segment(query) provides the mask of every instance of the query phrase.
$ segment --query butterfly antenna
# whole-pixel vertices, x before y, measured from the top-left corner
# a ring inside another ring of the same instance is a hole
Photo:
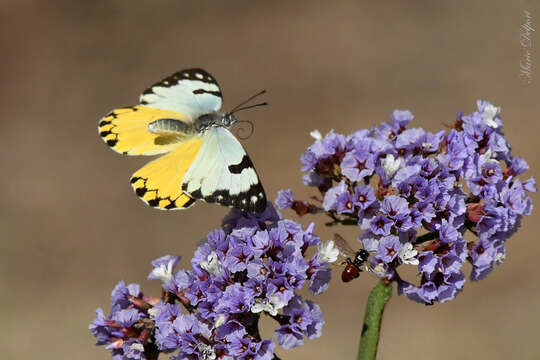
[[[249,133],[247,136],[243,135],[245,131],[246,131],[244,127],[240,126],[236,131],[235,133],[238,138],[242,140],[249,139],[247,138],[251,137],[254,131],[254,126],[252,122],[248,120],[239,120],[235,123],[242,123],[249,124],[250,130],[249,129]]]
[[[230,114],[235,113],[233,112],[238,111],[239,108],[252,100],[257,97],[267,92],[265,91],[267,90],[262,90],[250,97],[246,100],[242,102],[235,107],[230,111]]]
[[[265,106],[269,104],[266,102],[262,102],[264,103],[260,103],[243,107],[235,109],[229,113],[231,114],[244,110],[252,108],[261,106]]]

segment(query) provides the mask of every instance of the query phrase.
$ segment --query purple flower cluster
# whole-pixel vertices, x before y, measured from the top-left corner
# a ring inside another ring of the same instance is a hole
[[[149,279],[161,280],[164,291],[161,300],[147,307],[137,308],[137,321],[147,324],[151,332],[147,342],[132,337],[128,331],[122,338],[125,343],[137,342],[135,349],[146,350],[149,342],[160,352],[176,352],[170,359],[273,359],[275,344],[272,339],[262,339],[258,327],[259,318],[263,313],[279,323],[274,335],[278,344],[286,349],[302,345],[305,337],[312,339],[320,336],[324,322],[319,306],[310,301],[303,300],[297,293],[305,283],[315,295],[327,290],[330,279],[330,267],[317,252],[309,259],[305,253],[311,246],[320,244],[319,238],[313,234],[313,224],[304,230],[299,224],[289,220],[280,219],[279,213],[269,204],[266,211],[260,215],[243,213],[234,208],[223,221],[223,227],[209,233],[206,240],[199,245],[191,261],[192,269],[174,271],[181,257],[168,255],[154,260]],[[98,338],[98,344],[113,344],[120,334],[114,333],[116,325],[105,319],[102,311],[98,310],[98,317],[91,326],[92,333]],[[145,359],[143,350],[136,354],[129,353],[125,350],[112,353],[120,359]],[[113,305],[109,319],[115,321],[118,313],[117,306]],[[125,301],[122,308],[129,308],[134,305]]]
[[[347,136],[332,132],[323,137],[314,131],[316,140],[301,157],[305,174],[303,180],[306,185],[317,187],[323,197],[318,205],[295,199],[289,189],[280,191],[276,203],[280,209],[291,208],[299,214],[325,212],[332,220],[331,224],[357,224],[363,232],[358,239],[370,254],[368,269],[379,276],[398,283],[399,292],[418,302],[429,304],[451,300],[463,289],[465,278],[462,267],[466,260],[472,264],[471,280],[483,279],[492,271],[494,264],[501,264],[505,257],[505,242],[519,227],[521,216],[531,214],[532,203],[526,192],[536,192],[534,177],[521,182],[517,177],[529,169],[524,159],[510,155],[510,147],[501,130],[500,109],[485,101],[478,101],[478,110],[466,116],[459,113],[449,132],[443,131],[432,133],[419,128],[406,128],[413,118],[412,112],[396,110],[392,113],[391,120],[369,130],[360,130]],[[415,285],[402,279],[397,272],[398,265],[416,265],[421,275],[420,284]],[[477,236],[476,240],[467,242],[462,235],[469,230]]]
[[[152,348],[152,329],[149,311],[152,307],[160,302],[159,298],[144,296],[138,284],[130,284],[126,286],[124,282],[120,281],[111,293],[112,301],[110,315],[106,317],[101,307],[96,310],[97,316],[90,326],[90,330],[97,340],[97,345],[106,345],[106,348],[110,350],[114,359],[144,359],[144,350]]]

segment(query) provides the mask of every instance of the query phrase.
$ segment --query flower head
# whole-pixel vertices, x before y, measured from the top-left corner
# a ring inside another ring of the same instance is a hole
[[[326,212],[332,219],[331,224],[357,224],[362,232],[358,239],[371,254],[368,265],[371,272],[390,281],[397,281],[400,292],[413,300],[429,304],[451,300],[461,291],[465,282],[463,266],[466,261],[473,264],[470,280],[481,280],[491,272],[495,264],[501,264],[505,258],[505,242],[519,228],[521,216],[531,214],[533,204],[527,193],[536,191],[535,178],[517,179],[530,168],[522,158],[511,156],[510,147],[502,131],[501,109],[487,102],[479,99],[476,111],[466,115],[459,113],[450,131],[430,132],[418,127],[407,127],[414,117],[410,111],[397,110],[392,113],[390,122],[385,122],[369,130],[360,130],[348,135],[341,135],[333,131],[323,137],[318,137],[302,157],[307,185],[316,187],[322,197],[322,204],[318,206],[319,212]],[[402,279],[397,268],[402,265],[416,265],[421,275],[417,285]],[[287,342],[300,341],[293,329],[283,328],[283,335]],[[477,240],[467,243],[463,236],[468,230],[477,236]],[[303,202],[305,208],[317,209],[317,205]],[[321,247],[319,262],[324,262],[325,250]]]
[[[270,203],[263,214],[246,214],[233,209],[223,221],[223,227],[209,233],[205,242],[201,243],[192,258],[190,270],[175,270],[181,257],[168,255],[153,261],[149,279],[161,281],[164,292],[161,298],[144,297],[137,284],[125,285],[122,281],[113,289],[111,313],[108,317],[100,308],[90,329],[100,345],[106,345],[117,358],[144,359],[148,351],[175,352],[171,359],[208,359],[227,358],[272,359],[275,343],[270,339],[260,339],[257,324],[260,316],[268,316],[277,320],[276,338],[279,344],[286,343],[287,348],[301,345],[304,337],[313,338],[320,336],[323,322],[319,306],[301,298],[297,293],[306,282],[314,295],[325,291],[330,280],[330,263],[337,259],[337,251],[332,243],[321,244],[319,239],[313,232],[313,224],[304,229],[301,225],[289,220],[282,219]],[[297,342],[283,341],[284,325],[294,329]],[[309,247],[317,245],[319,251],[310,258],[306,257]]]

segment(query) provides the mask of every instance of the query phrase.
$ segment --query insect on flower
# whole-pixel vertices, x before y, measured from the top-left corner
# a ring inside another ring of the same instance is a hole
[[[354,251],[343,237],[336,233],[334,236],[334,241],[336,246],[339,250],[342,256],[347,257],[343,264],[347,264],[346,265],[342,273],[342,282],[349,282],[356,278],[358,278],[360,274],[362,265],[364,264],[369,257],[369,252],[364,249],[359,249],[358,251]]]

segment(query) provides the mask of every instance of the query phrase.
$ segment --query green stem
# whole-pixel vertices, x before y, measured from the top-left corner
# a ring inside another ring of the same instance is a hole
[[[374,360],[376,356],[382,316],[385,306],[392,294],[392,285],[380,281],[372,290],[369,294],[365,312],[364,320],[360,342],[357,359],[360,360]]]

